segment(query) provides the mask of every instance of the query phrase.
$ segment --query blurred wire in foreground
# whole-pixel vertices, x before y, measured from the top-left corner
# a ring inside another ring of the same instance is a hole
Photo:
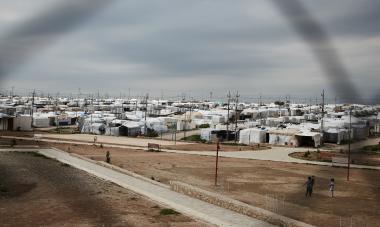
[[[355,85],[351,83],[349,74],[332,45],[329,37],[326,31],[322,28],[299,0],[272,0],[280,11],[287,19],[296,31],[311,48],[312,51],[321,66],[325,72],[332,87],[335,91],[336,95],[351,102],[361,103],[362,99]]]
[[[50,44],[59,39],[65,33],[73,29],[90,18],[108,5],[114,1],[112,0],[64,0],[59,4],[51,7],[37,15],[33,18],[17,26],[6,35],[1,37],[0,42],[0,79],[19,67],[29,59],[31,58]]]

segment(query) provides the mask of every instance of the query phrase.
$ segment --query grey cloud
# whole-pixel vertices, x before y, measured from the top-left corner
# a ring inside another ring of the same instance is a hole
[[[52,39],[48,38],[48,42],[55,42],[43,52],[33,52],[31,64],[23,67],[6,80],[7,86],[44,86],[48,87],[51,81],[58,80],[62,89],[75,91],[79,87],[94,91],[101,87],[105,93],[130,88],[159,93],[162,89],[180,93],[184,90],[202,92],[209,89],[222,94],[228,89],[239,89],[246,93],[261,91],[265,93],[295,93],[309,95],[308,92],[317,93],[331,82],[323,79],[323,74],[307,46],[292,29],[287,20],[272,4],[264,0],[232,2],[228,0],[214,1],[176,1],[172,0],[156,1],[128,0],[116,1],[100,14],[92,14],[76,30],[68,29],[68,25],[62,24],[63,31],[71,31],[67,33],[61,33],[53,28],[43,29],[43,27],[27,28],[28,34],[34,34],[38,30],[51,34],[59,34]],[[373,10],[371,6],[361,7],[362,13],[355,13],[356,9],[351,6],[358,4],[351,0],[339,7],[342,3],[338,0],[330,1],[318,4],[314,1],[304,1],[310,12],[339,46],[339,50],[345,52],[346,44],[342,40],[365,40],[376,35],[376,28],[372,25],[367,27],[368,33],[354,29],[350,32],[342,27],[342,23],[351,19],[351,23],[364,24],[367,19],[374,21],[378,18],[367,18],[364,12]],[[350,73],[342,72],[349,78],[357,80],[358,74],[363,78],[359,80],[361,87],[373,84],[376,71],[367,69],[367,65],[376,65],[379,54],[373,50],[360,53],[369,61],[364,65],[356,60],[358,56],[348,55],[342,61],[350,66]],[[137,65],[142,68],[132,69],[120,67],[116,70],[111,70],[113,65]],[[372,48],[373,44],[363,42],[360,50]],[[376,7],[378,3],[365,0],[366,4]],[[328,68],[328,71],[336,73],[337,68]],[[29,83],[32,77],[39,83]],[[71,86],[75,80],[75,89]],[[66,78],[67,82],[58,78]],[[43,47],[47,47],[43,41]]]
[[[43,11],[39,14],[16,27],[6,35],[1,38],[0,43],[0,78],[6,76],[11,71],[20,66],[31,57],[39,53],[45,46],[58,39],[68,31],[79,25],[95,13],[112,2],[110,1],[94,0],[72,0],[68,1],[65,1],[58,5],[55,5]]]

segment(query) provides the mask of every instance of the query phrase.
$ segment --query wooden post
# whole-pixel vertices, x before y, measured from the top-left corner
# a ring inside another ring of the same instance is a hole
[[[220,149],[219,144],[219,139],[217,142],[216,155],[216,159],[215,174],[215,180],[214,185],[217,186],[218,169],[218,159],[219,147]]]
[[[351,119],[352,109],[350,106],[349,115],[349,132],[348,149],[348,158],[347,175],[347,181],[349,181],[350,174],[350,170],[351,154],[351,135],[352,131],[351,124]]]

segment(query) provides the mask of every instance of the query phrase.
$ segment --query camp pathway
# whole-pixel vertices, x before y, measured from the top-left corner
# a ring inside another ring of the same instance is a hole
[[[304,152],[308,150],[307,148],[276,147],[272,147],[271,149],[250,151],[223,151],[219,152],[219,157],[246,159],[269,161],[282,162],[304,164],[309,164],[327,166],[331,166],[332,164],[328,162],[309,161],[307,160],[297,159],[289,156],[289,154],[296,152]],[[38,139],[39,141],[57,143],[71,144],[88,145],[93,145],[93,142],[84,142],[54,139],[44,138],[38,137],[36,138],[26,137],[4,136],[0,136],[0,138],[16,139],[29,140],[34,140]],[[193,155],[210,156],[216,156],[216,151],[187,151],[179,150],[161,149],[161,151],[169,153],[173,153]],[[147,150],[147,146],[122,145],[116,144],[103,144],[104,147],[126,148],[131,149],[136,149]],[[351,164],[350,167],[353,168],[365,169],[380,170],[380,166],[372,166]],[[346,164],[340,164],[336,163],[334,166],[346,167]],[[147,144],[146,140],[143,142]]]
[[[292,163],[305,164],[309,164],[327,166],[331,166],[332,164],[328,162],[311,161],[294,158],[288,155],[295,152],[304,152],[308,150],[304,148],[275,147],[270,148],[272,149],[253,151],[233,151],[235,152],[223,151],[219,152],[219,157],[234,158],[247,159],[267,161],[283,162]],[[169,150],[163,150],[166,152],[176,153],[183,154],[199,155],[208,156],[216,156],[216,151],[191,151]],[[372,166],[351,164],[350,167],[352,168],[367,169],[380,170],[380,166]],[[348,165],[346,164],[334,163],[334,166],[339,166],[344,167]]]

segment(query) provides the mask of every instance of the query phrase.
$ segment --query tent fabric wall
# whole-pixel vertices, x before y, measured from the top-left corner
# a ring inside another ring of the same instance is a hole
[[[201,129],[201,134],[200,132],[201,139],[208,141],[210,141],[214,139],[217,137],[214,136],[213,136],[212,132],[215,130],[208,128],[204,128],[206,129]],[[215,138],[212,138],[214,137],[215,137]]]
[[[239,143],[249,145],[257,143],[265,143],[266,137],[266,131],[261,129],[253,128],[247,128],[249,129],[244,129],[239,132]]]
[[[269,137],[269,144],[278,145],[287,145],[298,146],[298,142],[294,135],[290,135],[272,134],[270,132]]]
[[[348,135],[348,131],[347,129],[329,128],[328,129],[324,131],[324,142],[326,142],[340,144],[345,141],[347,141],[349,137]]]
[[[18,115],[20,116],[16,116],[13,120],[13,130],[28,131],[32,131],[31,122],[32,124],[32,117],[29,115]]]
[[[105,130],[105,135],[112,136],[119,136],[119,127],[106,127]]]
[[[33,126],[37,128],[42,128],[51,126],[50,125],[50,119],[47,117],[34,117],[33,120]]]

